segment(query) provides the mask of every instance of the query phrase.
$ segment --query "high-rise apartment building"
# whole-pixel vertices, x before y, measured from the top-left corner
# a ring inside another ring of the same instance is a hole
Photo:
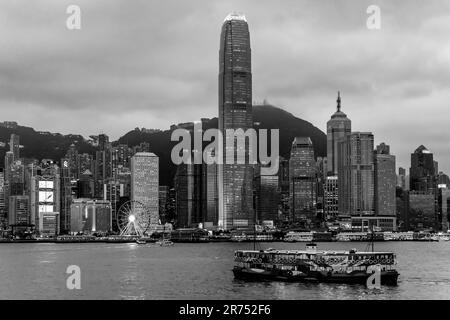
[[[395,156],[390,154],[389,146],[388,146],[383,143],[379,145],[374,153],[374,163],[375,175],[374,179],[375,195],[375,212],[377,216],[396,216],[395,204],[396,200],[396,173]]]
[[[368,132],[353,132],[345,137],[347,138],[338,144],[339,166],[338,175],[339,213],[341,217],[373,215],[375,211],[374,202],[374,164],[373,160],[374,140],[373,134]]]

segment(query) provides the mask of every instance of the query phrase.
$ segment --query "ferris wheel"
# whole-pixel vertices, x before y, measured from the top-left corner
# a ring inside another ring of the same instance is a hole
[[[125,236],[136,235],[142,237],[149,227],[151,218],[150,220],[151,215],[149,209],[145,205],[138,201],[131,200],[126,202],[117,210],[116,217],[117,224],[120,231],[121,236],[127,235]]]

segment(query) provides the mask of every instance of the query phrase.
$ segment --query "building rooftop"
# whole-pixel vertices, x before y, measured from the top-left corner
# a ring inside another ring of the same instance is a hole
[[[424,146],[422,145],[420,146],[416,149],[414,153],[421,153],[428,154],[432,153]]]
[[[233,13],[228,14],[224,21],[225,22],[233,20],[238,20],[247,22],[246,18],[244,14],[240,13],[233,12]]]
[[[293,143],[293,145],[312,145],[312,141],[311,141],[310,137],[295,137]]]
[[[157,157],[154,153],[150,152],[138,152],[133,156],[148,157]]]

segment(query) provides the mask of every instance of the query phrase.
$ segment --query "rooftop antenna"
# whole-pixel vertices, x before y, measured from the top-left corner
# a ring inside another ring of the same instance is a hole
[[[340,112],[341,106],[341,104],[340,91],[338,91],[337,106],[337,111]]]

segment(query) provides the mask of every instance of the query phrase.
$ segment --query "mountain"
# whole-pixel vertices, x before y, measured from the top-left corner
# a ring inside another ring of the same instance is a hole
[[[279,154],[285,158],[289,158],[290,150],[293,139],[298,136],[310,137],[313,143],[316,157],[326,157],[326,134],[310,123],[306,121],[296,117],[290,113],[271,105],[259,105],[253,107],[253,119],[257,126],[254,126],[261,129],[280,129],[280,147]],[[160,157],[160,181],[161,185],[171,185],[176,171],[176,167],[172,162],[170,156],[172,148],[178,143],[170,140],[172,130],[149,134],[137,129],[129,132],[119,139],[116,143],[120,143],[127,144],[131,146],[137,145],[143,142],[149,142],[152,153],[153,152]],[[217,117],[203,122],[203,129],[217,128],[218,122]],[[185,125],[186,130],[192,129],[193,125]]]
[[[5,154],[9,149],[9,145],[10,135],[13,133],[20,136],[20,145],[24,147],[20,149],[21,157],[30,158],[36,158],[40,160],[45,159],[51,159],[58,161],[64,157],[71,144],[77,145],[76,146],[81,153],[93,153],[96,149],[90,144],[80,135],[75,135],[71,134],[67,135],[63,135],[58,133],[42,132],[35,131],[33,128],[21,126],[18,125],[11,128],[0,126],[0,141],[2,144],[0,147],[0,161],[1,167],[4,167],[4,160]]]
[[[0,147],[0,163],[3,167],[5,154],[9,149],[9,140],[12,133],[18,134],[20,138],[20,143],[23,147],[20,155],[24,157],[42,159],[47,158],[59,161],[66,153],[71,144],[75,144],[80,153],[92,153],[96,150],[82,135],[62,135],[57,133],[37,132],[32,128],[20,126],[9,128],[0,126],[0,140],[4,145]],[[291,143],[296,136],[310,137],[313,143],[316,156],[326,156],[326,135],[319,129],[308,122],[272,105],[261,105],[253,107],[253,117],[256,128],[265,129],[280,129],[280,147],[279,154],[285,158],[289,158]],[[122,144],[127,144],[132,147],[144,142],[148,142],[152,152],[159,156],[160,166],[160,185],[171,185],[177,168],[171,161],[171,150],[178,142],[171,142],[171,134],[175,127],[174,125],[170,130],[155,132],[137,129],[130,131],[113,143],[113,145]],[[217,128],[218,118],[204,119],[202,129]],[[184,124],[185,129],[192,129],[192,124]]]

